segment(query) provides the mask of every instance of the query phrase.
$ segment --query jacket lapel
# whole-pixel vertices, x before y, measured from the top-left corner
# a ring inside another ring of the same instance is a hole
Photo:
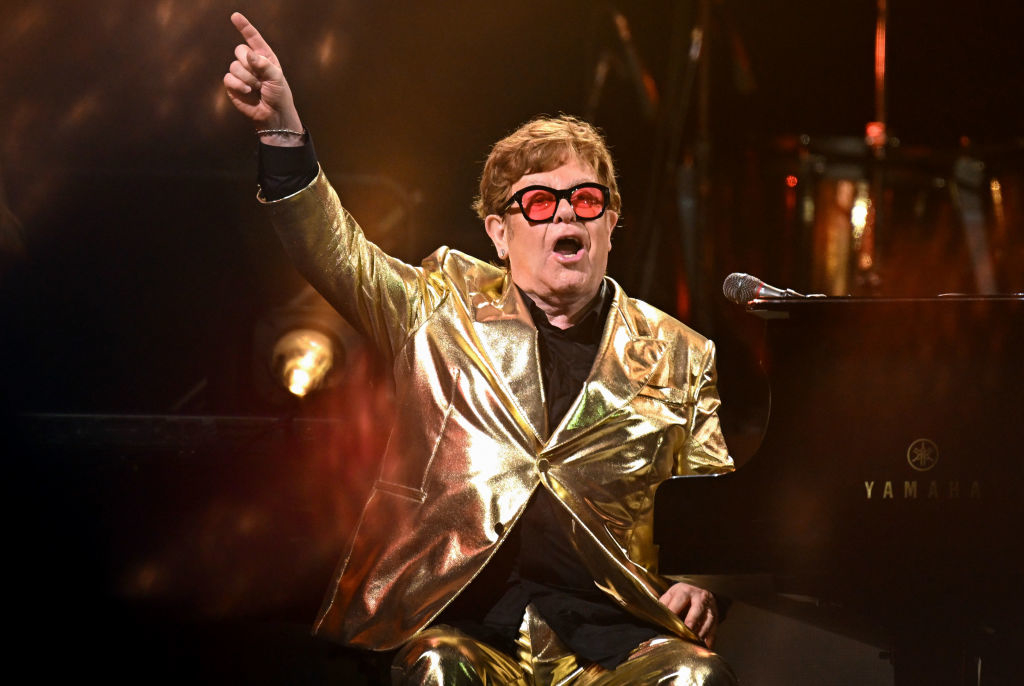
[[[580,436],[628,403],[646,383],[665,351],[667,343],[651,334],[646,320],[615,282],[608,277],[607,281],[615,288],[614,300],[603,333],[595,363],[579,396],[553,432],[545,447],[548,450]]]
[[[480,366],[492,369],[495,375],[491,382],[494,387],[507,389],[511,409],[526,432],[532,436],[538,447],[546,434],[546,410],[543,392],[536,330],[528,310],[507,274],[497,297],[487,293],[473,293],[470,298],[474,313],[473,327],[483,352],[490,361],[490,366],[485,363]]]

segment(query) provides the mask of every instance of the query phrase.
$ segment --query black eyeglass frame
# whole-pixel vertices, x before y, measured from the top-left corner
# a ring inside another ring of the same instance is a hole
[[[593,188],[601,191],[603,200],[601,211],[593,217],[577,217],[586,221],[591,221],[601,218],[607,209],[610,201],[610,188],[604,185],[594,182],[585,182],[564,190],[560,190],[542,185],[533,185],[522,188],[515,193],[505,202],[500,211],[502,215],[506,214],[513,203],[518,204],[521,212],[528,221],[537,223],[550,222],[557,213],[560,202],[564,198],[572,208],[572,195],[580,189]],[[550,192],[555,198],[555,204],[550,216],[543,219],[533,219],[528,216],[522,202],[524,195],[529,191],[542,190]],[[575,208],[572,209],[575,215]]]

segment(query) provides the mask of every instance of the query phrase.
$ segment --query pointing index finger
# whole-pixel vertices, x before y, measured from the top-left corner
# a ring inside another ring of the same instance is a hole
[[[272,56],[273,52],[269,45],[263,38],[259,32],[245,16],[238,12],[234,12],[231,16],[231,21],[250,47],[259,54],[266,56]]]

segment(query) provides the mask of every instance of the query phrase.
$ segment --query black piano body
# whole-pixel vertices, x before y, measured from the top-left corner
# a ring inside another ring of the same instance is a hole
[[[1024,583],[1024,298],[951,296],[926,299],[809,298],[752,301],[747,310],[765,320],[762,363],[770,383],[770,413],[761,446],[733,475],[671,479],[658,490],[654,523],[663,574],[709,575],[728,592],[763,605],[809,608],[804,617],[895,651],[897,684],[949,678],[948,683],[972,683],[957,666],[984,653],[987,640],[1020,633]],[[929,664],[941,664],[942,675],[922,674]]]

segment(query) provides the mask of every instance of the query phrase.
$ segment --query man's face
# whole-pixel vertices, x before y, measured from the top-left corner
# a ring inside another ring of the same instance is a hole
[[[606,270],[612,232],[618,218],[617,212],[608,210],[599,218],[592,220],[578,219],[567,199],[560,199],[552,220],[545,222],[530,222],[514,203],[505,216],[489,215],[485,220],[485,228],[500,253],[503,249],[509,260],[512,280],[546,310],[551,309],[575,311],[588,303],[597,293]],[[598,181],[596,173],[590,166],[573,157],[555,169],[524,175],[511,188],[509,196],[526,186],[541,185],[560,190],[572,188],[582,183]]]

